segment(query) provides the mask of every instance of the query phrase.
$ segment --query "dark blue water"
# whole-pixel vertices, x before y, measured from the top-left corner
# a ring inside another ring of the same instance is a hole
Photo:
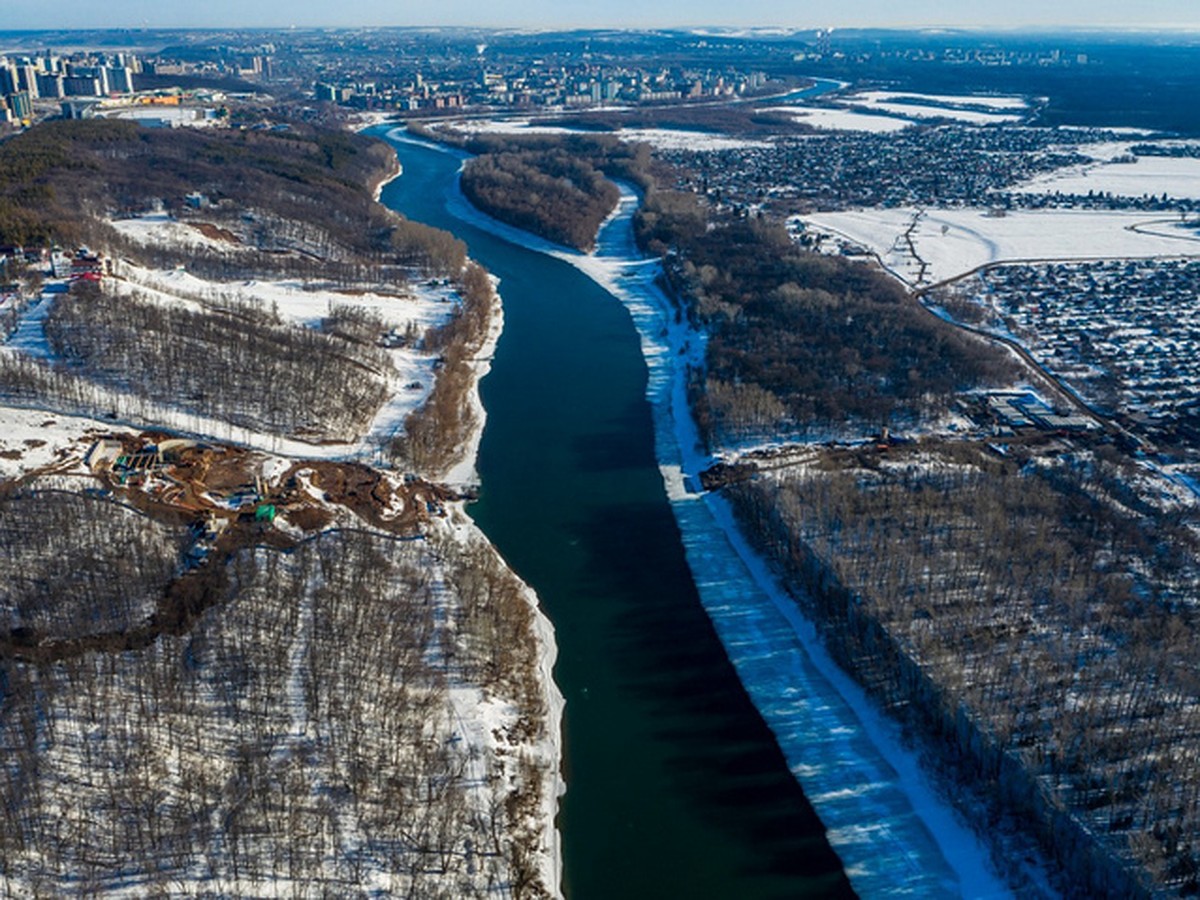
[[[814,99],[838,89],[842,86],[841,82],[827,79],[813,78],[814,84],[807,88],[799,90],[774,98],[771,102],[784,103],[798,103]]]
[[[851,896],[840,864],[767,728],[747,697],[697,597],[654,456],[652,418],[644,396],[647,374],[634,325],[618,301],[569,264],[516,246],[454,218],[446,209],[460,160],[418,144],[396,143],[405,174],[383,190],[383,202],[415,220],[452,231],[468,242],[471,255],[500,278],[506,325],[481,393],[488,415],[479,460],[483,496],[470,512],[520,576],[534,587],[555,628],[560,654],[555,676],[567,700],[564,723],[567,793],[561,806],[565,890],[571,898],[788,898]]]

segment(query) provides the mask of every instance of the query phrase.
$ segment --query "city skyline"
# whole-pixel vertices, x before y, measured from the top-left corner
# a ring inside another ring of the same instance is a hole
[[[1000,10],[972,3],[917,0],[901,5],[885,0],[861,0],[835,9],[811,3],[801,5],[785,0],[765,0],[747,5],[730,4],[721,0],[700,0],[649,5],[631,0],[613,0],[603,5],[547,0],[524,0],[490,10],[468,0],[446,0],[438,5],[392,3],[385,0],[362,0],[348,9],[310,0],[297,0],[286,7],[250,7],[236,0],[213,0],[205,4],[144,0],[122,3],[118,9],[74,1],[49,7],[38,0],[11,0],[4,21],[7,29],[97,28],[246,27],[466,26],[531,28],[650,27],[776,27],[792,29],[833,28],[1099,28],[1200,31],[1200,17],[1193,0],[1159,0],[1134,7],[1119,0],[1066,0],[1051,5],[1037,0],[1013,0]]]

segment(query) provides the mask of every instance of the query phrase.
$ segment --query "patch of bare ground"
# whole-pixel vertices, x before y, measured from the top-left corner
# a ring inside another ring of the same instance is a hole
[[[243,243],[241,239],[231,231],[211,223],[203,222],[187,222],[186,224],[211,240],[219,241],[235,245],[239,245]]]
[[[432,515],[441,515],[445,503],[459,498],[456,493],[443,486],[417,478],[406,479],[402,484],[378,470],[361,464],[314,461],[297,464],[293,470],[311,469],[311,485],[323,491],[326,502],[343,506],[374,527],[397,534],[411,534]],[[291,496],[285,493],[280,498],[286,505]]]

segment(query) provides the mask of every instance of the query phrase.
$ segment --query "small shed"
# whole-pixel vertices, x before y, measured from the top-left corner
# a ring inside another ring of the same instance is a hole
[[[122,442],[109,438],[102,438],[95,441],[85,456],[84,463],[94,472],[103,469],[111,469],[115,463],[124,451]]]

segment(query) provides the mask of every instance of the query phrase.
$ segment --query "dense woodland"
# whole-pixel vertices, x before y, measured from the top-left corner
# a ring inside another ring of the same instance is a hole
[[[95,286],[56,301],[45,322],[45,332],[55,356],[67,370],[128,393],[248,428],[311,439],[345,440],[362,433],[389,393],[390,359],[375,346],[283,322],[266,309],[245,305],[232,309],[186,309]]]
[[[166,634],[140,651],[71,653],[40,663],[0,660],[0,890],[7,896],[91,895],[121,889],[149,896],[246,895],[459,897],[489,894],[518,898],[547,897],[537,866],[544,763],[529,757],[503,764],[462,733],[462,704],[512,703],[516,715],[497,737],[515,748],[538,736],[545,714],[533,667],[532,613],[519,584],[485,545],[464,556],[460,548],[346,530],[328,533],[287,554],[265,549],[241,551],[229,566],[222,595],[185,634]],[[2,501],[6,538],[78,559],[112,557],[112,532],[125,512],[78,516],[80,499],[25,495]],[[108,566],[134,587],[150,588],[177,559],[177,549],[159,539],[156,546]],[[84,603],[89,586],[21,582],[21,602]],[[16,559],[0,561],[0,584],[14,584]],[[66,599],[50,594],[60,586],[79,593]],[[78,627],[69,617],[54,617],[68,632]],[[57,526],[47,537],[47,514]]]
[[[585,162],[613,179],[629,181],[643,188],[651,187],[656,166],[649,144],[624,141],[611,134],[522,135],[491,133],[463,134],[450,127],[431,128],[415,121],[407,125],[407,130],[420,137],[457,147],[479,157],[494,154],[531,152],[537,160],[543,152],[554,156],[564,152],[576,161]]]
[[[794,246],[781,226],[763,221],[734,218],[710,222],[710,213],[691,195],[657,191],[651,195],[636,219],[639,241],[650,251],[664,255],[667,287],[693,323],[708,332],[706,371],[694,373],[692,402],[697,421],[710,445],[796,433],[907,424],[945,412],[959,391],[986,384],[1003,384],[1014,373],[1005,355],[930,315],[891,278],[861,263],[808,252]]]
[[[470,159],[464,168],[461,179],[462,191],[474,205],[505,222],[539,234],[553,241],[585,251],[592,249],[600,225],[615,207],[619,197],[619,190],[590,164],[562,150],[494,153]]]
[[[984,798],[992,826],[1015,821],[1058,857],[1079,896],[1134,896],[1163,889],[1188,895],[1200,889],[1200,722],[1200,686],[1195,669],[1200,642],[1195,606],[1200,560],[1194,514],[1164,517],[1128,489],[1138,472],[1116,452],[1076,453],[1051,464],[1020,456],[1002,461],[969,443],[889,454],[883,461],[869,452],[828,452],[817,465],[757,479],[728,489],[745,524],[783,570],[799,601],[819,624],[831,649],[896,715],[937,738],[938,753]]]
[[[384,179],[395,163],[392,152],[383,143],[348,132],[323,130],[298,124],[278,130],[146,129],[132,122],[98,119],[47,122],[0,144],[0,243],[34,246],[94,244],[102,247],[115,241],[104,221],[161,207],[186,217],[185,194],[201,192],[214,206],[204,211],[206,221],[225,218],[250,234],[251,244],[266,252],[255,258],[238,260],[242,272],[275,271],[290,264],[279,251],[294,251],[290,266],[304,270],[305,259],[336,263],[398,263],[440,273],[458,271],[465,259],[465,247],[451,235],[405,220],[371,200],[370,186]],[[192,263],[192,253],[162,250],[152,264]]]
[[[648,145],[624,143],[612,135],[573,135],[565,137],[478,135],[468,138],[441,130],[434,132],[413,125],[409,128],[417,133],[460,146],[476,155],[465,165],[461,182],[463,192],[472,203],[495,218],[561,244],[587,252],[593,248],[599,228],[618,203],[619,191],[609,178],[624,180],[642,187],[649,185],[651,164]]]

